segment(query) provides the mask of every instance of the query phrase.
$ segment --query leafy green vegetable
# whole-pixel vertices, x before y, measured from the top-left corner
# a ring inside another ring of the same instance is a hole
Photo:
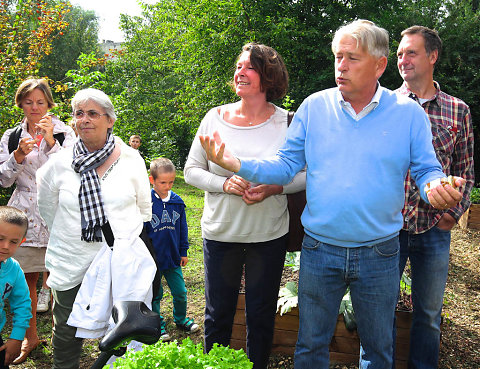
[[[158,341],[155,345],[144,345],[142,351],[130,351],[123,357],[116,360],[112,368],[133,369],[157,368],[168,369],[177,369],[181,368],[196,369],[251,369],[253,365],[243,350],[235,350],[215,344],[209,353],[204,353],[202,343],[194,344],[190,338],[185,338],[179,346],[176,341],[168,343]],[[104,369],[109,367],[105,365]]]
[[[471,203],[476,204],[480,204],[480,188],[476,187],[473,187],[470,195],[470,199]]]
[[[343,314],[344,320],[345,325],[348,330],[351,331],[355,330],[357,327],[355,316],[350,293],[349,288],[347,288],[347,292],[346,293],[342,299],[339,310],[339,314]]]
[[[290,281],[286,283],[285,287],[281,288],[279,292],[279,298],[277,302],[277,310],[282,315],[289,312],[294,307],[298,306],[298,290],[296,282]]]

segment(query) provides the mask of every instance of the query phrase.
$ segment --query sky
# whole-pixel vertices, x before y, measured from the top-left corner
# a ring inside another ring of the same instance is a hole
[[[72,5],[77,5],[86,10],[93,10],[99,18],[99,41],[105,40],[109,40],[117,42],[123,41],[123,33],[119,28],[120,14],[137,15],[141,15],[141,9],[137,1],[138,0],[71,0]],[[155,3],[155,0],[143,0],[142,3]]]

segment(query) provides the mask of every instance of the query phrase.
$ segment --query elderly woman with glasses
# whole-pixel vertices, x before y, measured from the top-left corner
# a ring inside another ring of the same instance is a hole
[[[124,245],[135,248],[135,252],[150,257],[144,243],[139,238],[143,228],[143,222],[151,220],[151,201],[149,181],[144,163],[138,152],[113,135],[112,130],[116,117],[112,103],[106,94],[96,89],[87,89],[77,92],[72,101],[73,115],[79,138],[73,148],[66,150],[47,163],[37,175],[39,209],[51,232],[46,257],[46,265],[50,273],[49,283],[54,299],[53,312],[54,324],[52,341],[54,356],[53,368],[78,368],[83,336],[67,321],[77,305],[82,312],[93,312],[99,303],[93,296],[91,302],[78,301],[87,282],[85,276],[94,259],[108,248],[107,244],[113,239],[112,255]],[[144,267],[139,267],[136,285],[146,290],[150,287],[148,279],[141,280]],[[118,284],[112,271],[112,289]],[[113,237],[108,237],[108,228],[113,233]]]
[[[76,138],[71,128],[48,111],[55,106],[51,91],[47,81],[43,79],[29,78],[21,83],[17,90],[15,98],[16,106],[23,110],[24,118],[15,128],[7,129],[2,136],[0,144],[0,186],[4,187],[17,186],[7,204],[23,211],[29,219],[29,227],[26,237],[26,241],[18,249],[15,256],[25,274],[30,293],[32,312],[32,316],[22,344],[20,356],[14,360],[12,364],[19,364],[25,361],[28,356],[41,342],[38,338],[36,320],[36,312],[47,312],[50,300],[50,291],[47,287],[46,282],[45,254],[49,236],[47,227],[39,213],[37,205],[37,186],[35,180],[36,171],[49,160],[52,154],[59,151],[64,147],[72,146]],[[43,284],[37,299],[37,283],[40,272],[44,273]]]

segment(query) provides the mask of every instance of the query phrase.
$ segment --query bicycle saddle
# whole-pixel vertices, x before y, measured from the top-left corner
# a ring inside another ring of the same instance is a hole
[[[114,305],[112,311],[112,318],[116,324],[114,328],[104,336],[99,345],[100,351],[109,351],[115,349],[120,346],[128,344],[132,340],[138,341],[147,344],[153,344],[158,341],[161,335],[160,317],[157,313],[153,312],[141,301],[121,301]]]

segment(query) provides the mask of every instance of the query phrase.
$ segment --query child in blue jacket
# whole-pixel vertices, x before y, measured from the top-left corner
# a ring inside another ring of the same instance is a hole
[[[176,168],[169,159],[159,158],[152,161],[150,165],[150,181],[153,186],[152,193],[152,220],[145,223],[148,234],[152,241],[154,247],[157,265],[160,275],[164,277],[171,291],[173,299],[173,317],[177,327],[189,333],[197,332],[200,328],[191,318],[186,317],[187,299],[187,292],[181,268],[188,263],[187,251],[189,247],[187,226],[184,201],[177,194],[171,191],[176,175]],[[155,297],[152,303],[152,310],[159,313],[162,321],[161,340],[166,341],[171,339],[170,335],[166,332],[164,320],[160,313],[160,301],[163,296],[163,289],[160,283],[158,296]]]
[[[9,339],[4,343],[0,336],[0,369],[8,368],[9,364],[20,355],[22,342],[32,316],[30,295],[24,274],[17,261],[11,258],[20,244],[25,241],[25,237],[28,226],[28,218],[23,212],[15,208],[7,206],[0,206],[0,290],[1,294],[0,303],[0,330],[3,330],[6,320],[6,315],[4,309],[5,305],[5,301],[8,297],[10,308],[13,314],[12,325],[12,330]]]

